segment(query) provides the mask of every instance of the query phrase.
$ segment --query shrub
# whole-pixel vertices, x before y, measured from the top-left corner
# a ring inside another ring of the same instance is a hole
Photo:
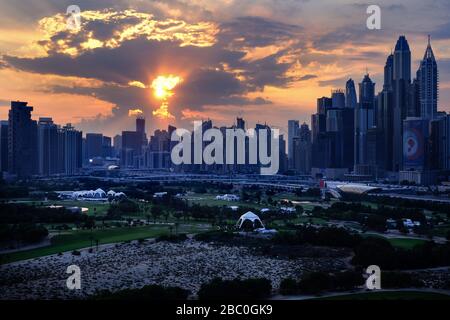
[[[282,280],[280,284],[280,294],[285,295],[290,295],[297,294],[299,291],[298,285],[296,281],[294,279],[290,278],[285,278],[287,279]]]
[[[219,278],[215,278],[209,283],[202,284],[198,294],[199,299],[202,300],[245,299],[264,299],[270,296],[272,287],[270,280],[263,278],[259,278],[240,280],[241,279],[229,280],[223,280]]]

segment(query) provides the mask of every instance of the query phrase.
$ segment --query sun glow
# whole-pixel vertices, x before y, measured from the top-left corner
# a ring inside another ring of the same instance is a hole
[[[163,76],[165,75],[161,75],[154,79],[151,85],[155,98],[162,101],[161,105],[158,109],[153,111],[153,115],[161,119],[165,119],[174,118],[174,117],[170,112],[168,106],[168,99],[174,95],[173,89],[180,83],[184,80],[181,77],[172,75]]]

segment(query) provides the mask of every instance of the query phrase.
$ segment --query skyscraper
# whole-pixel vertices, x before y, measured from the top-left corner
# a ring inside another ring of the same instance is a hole
[[[350,108],[355,109],[357,106],[357,99],[354,81],[350,78],[346,83],[346,91],[345,102],[346,108]]]
[[[0,121],[0,174],[1,176],[1,172],[7,172],[8,170],[8,121]]]
[[[332,107],[335,108],[344,108],[345,106],[345,95],[343,91],[339,89],[332,91]]]
[[[118,134],[116,135],[115,135],[113,139],[113,143],[114,153],[116,157],[119,156],[120,156],[122,145],[122,136]]]
[[[389,171],[393,171],[393,126],[394,122],[393,107],[394,109],[393,100],[393,56],[391,53],[387,58],[384,70],[384,77],[383,90],[378,94],[377,105],[377,119],[376,123],[379,135],[384,149],[376,151],[384,153],[380,157],[381,162],[378,164],[380,168]]]
[[[293,161],[294,155],[294,144],[293,142],[295,137],[297,137],[299,133],[299,121],[297,120],[288,120],[288,165],[290,169],[294,167],[294,159]]]
[[[398,171],[402,169],[403,159],[403,137],[403,122],[406,118],[408,113],[408,92],[411,81],[411,54],[408,43],[405,36],[400,36],[395,47],[393,61],[393,163],[392,167],[394,171]]]
[[[11,109],[9,110],[8,135],[8,168],[9,172],[18,176],[19,177],[28,177],[37,173],[38,169],[37,136],[37,123],[31,119],[31,112],[34,107],[27,106],[27,102],[15,101],[11,101]]]
[[[322,97],[317,99],[317,114],[321,114],[325,115],[327,110],[328,109],[332,107],[332,99],[328,97]]]
[[[147,137],[146,134],[145,122],[145,118],[142,116],[138,116],[136,119],[136,132],[139,132],[142,136],[142,141],[143,145],[147,145],[148,143]]]
[[[375,83],[370,79],[369,74],[366,74],[359,86],[359,103],[355,111],[355,124],[354,161],[355,165],[367,165],[367,131],[375,126]]]
[[[293,143],[294,145],[292,159],[293,157],[293,167],[295,171],[304,174],[309,174],[311,170],[312,162],[312,152],[311,135],[311,131],[306,123],[304,123],[299,127],[299,132],[297,136],[293,138]]]
[[[88,160],[97,157],[102,157],[103,141],[103,135],[99,133],[87,133],[86,136],[86,155]]]
[[[122,139],[121,160],[122,164],[126,167],[133,167],[138,168],[140,164],[140,157],[142,153],[142,133],[134,131],[122,131]]]
[[[78,173],[82,166],[82,132],[77,130],[69,123],[61,129],[61,133],[63,137],[64,153],[64,173],[67,175],[73,175]]]
[[[40,117],[38,124],[38,156],[39,174],[45,176],[46,176],[58,173],[58,127],[53,123],[52,118],[46,117]]]
[[[420,64],[419,68],[417,72],[417,77],[419,88],[420,113],[420,117],[427,119],[434,119],[437,113],[438,91],[438,70],[437,65],[430,42],[430,37],[428,37],[428,44],[423,58]]]
[[[112,157],[113,152],[112,145],[112,141],[111,137],[105,136],[103,136],[102,147],[102,157],[106,158],[107,157]]]

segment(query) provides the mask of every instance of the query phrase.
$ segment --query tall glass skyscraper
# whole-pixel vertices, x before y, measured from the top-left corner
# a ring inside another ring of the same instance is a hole
[[[375,83],[370,78],[367,73],[359,85],[359,103],[357,106],[355,114],[355,142],[354,146],[355,150],[354,156],[355,158],[354,165],[362,164],[360,165],[367,164],[367,131],[375,126]]]
[[[425,52],[424,56],[420,64],[419,68],[417,72],[417,78],[419,85],[420,116],[422,118],[431,120],[436,118],[437,111],[438,93],[438,70],[437,65],[430,42],[430,36],[428,39],[428,45]]]
[[[346,97],[345,101],[346,105],[346,108],[351,108],[355,109],[357,106],[357,99],[354,81],[350,78],[346,83]]]
[[[408,109],[408,100],[409,96],[408,91],[410,87],[411,79],[411,52],[405,36],[400,36],[396,44],[394,52],[393,63],[393,125],[393,163],[392,168],[394,171],[398,171],[402,169],[403,157],[402,151],[403,149],[403,120],[406,120]]]

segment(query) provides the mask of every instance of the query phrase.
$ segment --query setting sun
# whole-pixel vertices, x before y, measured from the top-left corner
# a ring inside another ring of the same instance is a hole
[[[172,91],[181,81],[182,83],[182,78],[173,75],[163,76],[165,75],[161,75],[154,79],[151,85],[152,90],[153,88],[154,95],[157,99],[164,100],[168,99],[170,97],[174,94]]]
[[[153,115],[161,119],[165,119],[174,118],[174,117],[170,112],[168,108],[168,99],[174,95],[173,89],[180,83],[184,80],[181,77],[172,75],[163,76],[165,75],[161,75],[156,78],[152,82],[151,86],[154,95],[158,100],[162,100],[162,104],[158,109],[153,111]]]

